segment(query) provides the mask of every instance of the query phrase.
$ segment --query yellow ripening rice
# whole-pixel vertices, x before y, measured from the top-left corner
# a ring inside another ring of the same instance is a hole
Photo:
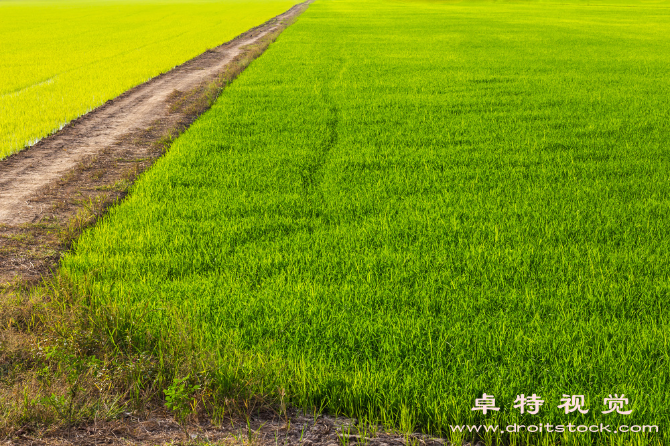
[[[249,1],[148,2],[93,1],[39,2],[0,2],[0,158],[22,149],[63,126],[68,122],[127,90],[256,26],[290,8],[294,0],[253,0]]]

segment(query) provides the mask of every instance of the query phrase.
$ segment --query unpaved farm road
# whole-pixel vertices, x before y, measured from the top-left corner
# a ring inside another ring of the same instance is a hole
[[[108,207],[124,197],[133,181],[162,154],[172,140],[208,108],[222,87],[233,79],[306,9],[312,0],[306,0],[284,13],[222,45],[206,52],[166,73],[132,89],[72,122],[59,131],[28,148],[0,161],[0,294],[13,287],[33,284],[51,276],[63,252],[84,228],[95,222]]]
[[[188,92],[208,81],[212,81],[225,70],[228,64],[243,51],[243,47],[253,44],[263,37],[276,30],[282,21],[289,20],[298,15],[305,9],[306,4],[299,4],[265,24],[251,30],[227,43],[208,51],[168,72],[134,88],[78,119],[58,132],[42,140],[28,149],[0,161],[0,225],[17,225],[36,222],[45,214],[44,205],[31,199],[37,196],[46,187],[60,179],[85,159],[110,149],[122,150],[124,137],[151,126],[156,120],[171,120],[170,95],[175,91]]]

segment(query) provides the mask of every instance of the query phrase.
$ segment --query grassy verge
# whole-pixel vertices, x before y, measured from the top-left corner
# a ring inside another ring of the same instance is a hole
[[[253,411],[277,405],[265,397],[259,382],[263,377],[257,362],[252,375],[241,366],[251,358],[232,358],[224,369],[201,351],[193,350],[188,326],[176,331],[169,337],[143,339],[142,348],[135,344],[137,335],[132,323],[122,311],[88,307],[63,281],[55,281],[40,291],[6,293],[0,307],[2,353],[0,357],[0,400],[2,404],[0,437],[29,433],[62,432],[82,423],[106,421],[129,415],[141,417],[166,405],[184,428],[192,421],[203,415],[220,422],[226,417],[249,417]]]

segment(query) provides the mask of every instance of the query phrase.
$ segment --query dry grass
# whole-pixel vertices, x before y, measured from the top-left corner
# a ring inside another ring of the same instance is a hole
[[[231,382],[224,395],[213,377],[215,362],[205,354],[195,355],[190,348],[188,326],[177,330],[172,338],[150,340],[155,348],[161,343],[163,348],[139,349],[134,341],[133,323],[121,309],[87,307],[88,297],[77,294],[65,276],[58,275],[39,287],[26,288],[16,285],[6,288],[0,302],[0,438],[10,438],[23,434],[43,436],[59,432],[63,433],[83,424],[112,421],[125,416],[147,419],[153,414],[165,411],[166,396],[182,381],[187,384],[181,403],[170,412],[179,423],[186,438],[190,438],[190,432],[204,421],[247,420],[259,412],[276,413],[275,408],[283,407],[281,402],[257,391],[266,376],[259,374],[250,379]]]

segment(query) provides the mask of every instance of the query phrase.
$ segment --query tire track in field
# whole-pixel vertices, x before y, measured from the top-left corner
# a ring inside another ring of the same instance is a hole
[[[305,162],[302,169],[302,185],[304,190],[308,193],[313,193],[316,187],[320,182],[323,176],[323,168],[327,160],[327,158],[333,147],[337,144],[339,136],[338,130],[339,118],[339,111],[336,105],[330,100],[326,102],[329,105],[326,119],[326,135],[323,142]]]
[[[317,201],[323,201],[322,191],[317,187],[322,181],[325,174],[324,169],[333,148],[338,144],[339,138],[339,132],[340,114],[336,99],[333,99],[333,92],[336,79],[341,79],[342,75],[346,69],[347,63],[342,59],[342,67],[335,73],[331,73],[324,81],[320,92],[321,98],[327,110],[325,119],[326,131],[323,141],[305,161],[302,167],[302,183],[303,189],[308,196],[311,203],[312,213],[316,213]]]

